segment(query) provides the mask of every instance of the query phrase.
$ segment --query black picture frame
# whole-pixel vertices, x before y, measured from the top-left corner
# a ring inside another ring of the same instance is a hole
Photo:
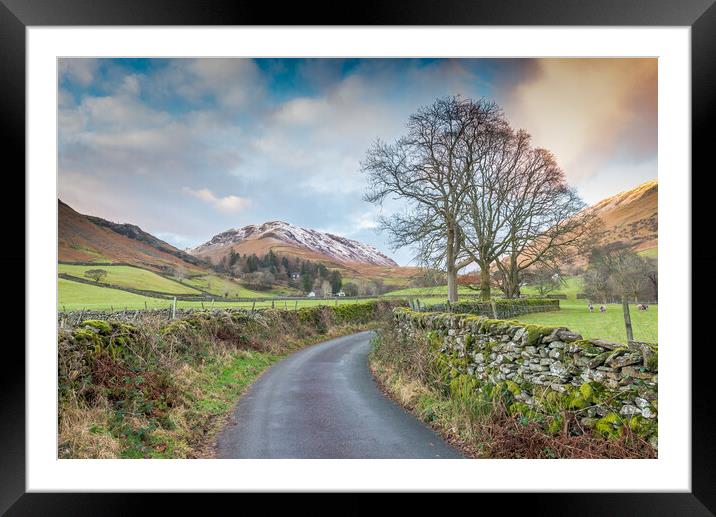
[[[629,0],[587,1],[571,0],[445,1],[438,4],[424,0],[383,2],[371,0],[349,5],[231,1],[153,0],[0,0],[0,113],[5,163],[12,157],[13,170],[6,169],[3,185],[15,192],[14,202],[23,203],[25,190],[24,176],[16,172],[25,169],[25,31],[28,26],[139,25],[434,25],[464,25],[691,26],[692,90],[692,171],[700,171],[701,177],[692,173],[692,237],[709,234],[710,189],[703,187],[712,147],[709,130],[716,105],[716,7],[713,0]],[[692,321],[702,323],[693,327],[691,341],[699,346],[692,346],[692,493],[551,494],[509,495],[511,511],[523,505],[533,514],[570,515],[714,515],[716,511],[716,441],[711,436],[715,405],[710,384],[714,362],[708,326],[710,306],[699,302],[700,290],[692,287]],[[147,507],[140,495],[116,494],[47,494],[25,493],[25,356],[19,337],[5,331],[0,390],[0,514],[84,515],[129,514]],[[19,205],[9,211],[15,235],[3,237],[17,243],[2,252],[2,263],[10,269],[25,268],[25,228],[18,222]],[[696,247],[692,252],[692,272],[716,266],[716,253],[711,245]],[[185,497],[173,495],[160,496],[168,514],[172,505],[186,505]],[[213,510],[214,500],[202,509],[204,513]],[[687,347],[690,339],[686,336],[683,343],[670,345]],[[2,204],[8,211],[13,204],[8,200]],[[23,286],[16,285],[13,292],[24,292]],[[422,506],[421,497],[411,499]],[[698,178],[701,188],[693,188]],[[361,509],[352,504],[352,512]],[[217,503],[224,506],[226,497]],[[483,498],[500,496],[485,494]]]

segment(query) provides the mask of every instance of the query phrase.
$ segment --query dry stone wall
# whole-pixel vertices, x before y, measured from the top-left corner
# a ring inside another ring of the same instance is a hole
[[[556,311],[560,310],[560,303],[558,299],[535,298],[522,298],[520,299],[496,299],[488,302],[480,301],[462,301],[450,304],[437,304],[425,307],[424,310],[432,312],[446,312],[472,314],[503,319],[510,319],[522,315],[539,312]]]
[[[619,436],[626,425],[657,447],[658,381],[658,349],[655,345],[637,344],[624,345],[603,340],[587,340],[566,328],[526,325],[515,321],[489,319],[482,316],[448,313],[418,312],[409,309],[399,308],[394,310],[394,320],[399,337],[411,341],[426,339],[450,386],[451,393],[466,387],[481,392],[492,393],[502,390],[510,395],[510,412],[523,415],[546,414],[557,415],[566,410],[577,412],[582,424],[607,437]],[[554,419],[554,426],[558,427],[560,419]]]

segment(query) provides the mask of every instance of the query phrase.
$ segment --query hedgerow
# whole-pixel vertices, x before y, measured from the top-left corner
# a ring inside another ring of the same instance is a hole
[[[71,328],[59,329],[58,340],[59,457],[199,457],[239,392],[234,385],[244,386],[264,368],[287,353],[317,341],[377,325],[381,321],[391,317],[392,309],[404,302],[373,301],[353,305],[319,306],[292,311],[268,309],[254,312],[242,310],[198,311],[173,321],[148,315],[133,322],[111,320],[86,320]]]

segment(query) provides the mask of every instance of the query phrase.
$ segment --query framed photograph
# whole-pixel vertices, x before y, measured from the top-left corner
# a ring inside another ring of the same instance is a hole
[[[708,234],[707,189],[692,189],[693,169],[705,168],[707,129],[714,106],[716,8],[708,1],[603,3],[585,6],[562,1],[527,10],[523,2],[375,7],[357,10],[353,19],[315,26],[311,9],[274,12],[263,6],[147,3],[140,9],[105,2],[52,4],[3,0],[0,10],[7,155],[15,155],[24,171],[26,256],[10,255],[7,266],[26,273],[25,349],[11,347],[3,393],[1,509],[11,515],[30,513],[115,513],[140,504],[135,492],[548,492],[514,500],[527,506],[585,514],[711,515],[714,511],[714,450],[710,434],[709,346],[698,316],[707,319],[708,300],[697,301],[713,258],[705,245],[692,254],[692,235]]]

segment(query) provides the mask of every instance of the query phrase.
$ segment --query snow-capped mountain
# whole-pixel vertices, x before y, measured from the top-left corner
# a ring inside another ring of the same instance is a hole
[[[255,253],[259,255],[267,253],[270,248],[279,253],[290,253],[345,264],[356,263],[392,267],[398,266],[395,262],[372,246],[336,235],[300,227],[281,221],[272,221],[257,225],[249,225],[241,228],[228,230],[215,236],[209,241],[197,247],[187,250],[190,254],[215,260],[228,253],[231,248],[240,253]]]

